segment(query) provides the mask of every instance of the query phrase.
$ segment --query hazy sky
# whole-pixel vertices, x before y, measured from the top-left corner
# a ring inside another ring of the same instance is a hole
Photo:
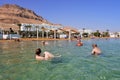
[[[96,31],[96,30],[105,31],[108,29],[110,30],[110,32],[120,31],[120,0],[0,0],[0,6],[4,4],[16,4],[22,7],[32,10],[37,14],[41,16],[51,22],[61,24],[65,26],[70,26],[74,27],[78,29],[87,28],[85,29],[90,29]]]

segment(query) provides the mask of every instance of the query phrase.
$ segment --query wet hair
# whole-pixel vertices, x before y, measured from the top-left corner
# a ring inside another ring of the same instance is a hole
[[[92,44],[93,47],[97,47],[97,44]]]
[[[95,47],[97,47],[97,44],[95,44]]]
[[[38,50],[37,48],[35,54],[39,56],[40,56],[41,50],[39,47]]]

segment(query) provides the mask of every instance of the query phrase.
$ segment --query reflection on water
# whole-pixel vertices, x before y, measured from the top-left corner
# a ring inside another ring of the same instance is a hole
[[[48,41],[49,44],[44,46],[42,44],[41,46],[41,41],[31,41],[11,42],[4,42],[0,43],[0,80],[61,80],[59,79],[64,80],[119,80],[120,78],[120,52],[119,45],[120,47],[120,40],[118,39],[107,39],[109,40],[100,39],[96,40],[94,39],[92,40],[83,40],[84,46],[80,47],[74,46],[76,45],[76,41]],[[39,46],[42,50],[42,52],[47,51],[48,51],[54,54],[55,55],[62,55],[61,57],[52,59],[53,60],[45,61],[37,61],[34,59],[35,53],[35,49],[38,48]],[[90,46],[94,43],[97,43],[102,50],[102,55],[98,56],[92,56],[91,53],[92,47]]]

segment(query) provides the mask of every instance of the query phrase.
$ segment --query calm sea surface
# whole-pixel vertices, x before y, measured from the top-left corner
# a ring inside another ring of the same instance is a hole
[[[109,40],[101,39],[93,39],[91,40],[83,40],[84,46],[80,47],[74,46],[76,45],[76,41],[48,41],[49,44],[45,46],[43,46],[41,45],[41,41],[31,41],[11,42],[4,42],[0,43],[0,80],[120,80],[120,39],[107,39]],[[36,61],[35,58],[35,49],[38,48],[39,46],[42,50],[42,52],[47,51],[48,51],[54,54],[55,55],[61,55],[61,57],[59,58],[55,58],[51,60],[47,61]],[[98,56],[95,56],[91,55],[92,46],[91,45],[96,42],[101,49],[102,50],[102,54]]]

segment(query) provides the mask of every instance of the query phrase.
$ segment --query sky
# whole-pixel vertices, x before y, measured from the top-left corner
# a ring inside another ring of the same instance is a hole
[[[20,6],[34,11],[37,15],[41,16],[51,22],[57,24],[62,24],[64,26],[70,26],[79,29],[84,29],[82,28],[89,29],[94,31],[98,30],[103,31],[109,30],[111,32],[120,32],[120,0],[0,0],[0,6],[4,5],[5,4],[16,4]]]

